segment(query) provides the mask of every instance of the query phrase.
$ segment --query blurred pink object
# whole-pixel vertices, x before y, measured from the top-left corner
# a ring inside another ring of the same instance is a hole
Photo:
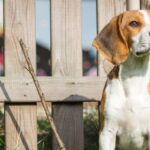
[[[37,76],[47,76],[47,73],[43,70],[45,69],[38,69],[37,72]]]
[[[4,60],[4,55],[1,51],[0,56],[0,64],[3,64]]]
[[[97,68],[95,67],[93,67],[90,69],[89,70],[86,74],[86,76],[97,76]]]

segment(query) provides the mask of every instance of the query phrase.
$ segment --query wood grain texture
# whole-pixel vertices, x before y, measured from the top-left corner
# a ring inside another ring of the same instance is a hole
[[[51,2],[52,12],[51,10],[52,28],[52,75],[55,76],[70,76],[74,77],[81,76],[82,74],[82,58],[81,37],[81,4],[80,0],[52,0]]]
[[[112,17],[117,15],[121,13],[122,12],[126,11],[126,0],[97,0],[97,17],[98,21],[97,19],[98,27],[98,32],[100,32],[105,25],[109,22]],[[104,88],[105,82],[102,82],[105,80],[106,82],[107,77],[107,73],[105,72],[110,72],[104,69],[105,68],[111,68],[113,67],[111,63],[103,62],[105,61],[104,58],[100,57],[100,54],[98,57],[98,74],[102,80],[101,85],[102,89]],[[105,67],[104,65],[105,63]]]
[[[83,124],[83,114],[82,116],[83,107],[82,103],[66,104],[60,103],[62,104],[55,104],[57,103],[53,104],[53,116],[55,116],[54,120],[57,124],[58,131],[66,146],[66,149],[69,150],[82,150],[84,149],[84,145]],[[53,139],[53,150],[58,150],[58,146],[55,139]]]
[[[85,77],[77,78],[69,77],[55,78],[39,77],[39,82],[44,93],[47,101],[51,101],[55,102],[60,101],[78,101],[90,101],[94,100],[96,101],[100,101],[103,88],[103,86],[102,86],[105,82],[106,81],[96,77]],[[33,102],[40,101],[39,98],[38,94],[34,85],[32,79],[22,79],[16,78],[18,79],[12,78],[0,78],[0,102],[5,102],[3,101],[10,102]],[[81,96],[79,97],[75,97],[76,95]]]
[[[127,0],[127,10],[131,10],[135,9],[136,10],[140,9],[140,0]],[[146,0],[141,0],[144,1]],[[145,3],[146,3],[146,2],[145,1]]]
[[[32,63],[35,69],[36,58],[35,43],[35,5],[35,1],[33,0],[6,0],[5,3],[5,76],[10,77],[22,77],[29,76],[29,74],[28,73],[20,63],[20,61],[25,64],[25,60],[18,40],[21,39],[25,42],[29,49],[29,54],[32,59]]]
[[[97,9],[98,15],[97,13],[98,17],[98,31],[99,31],[109,22],[112,17],[117,15],[121,13],[122,12],[126,11],[126,0],[98,0],[97,3],[97,7],[98,11]]]
[[[150,0],[142,0],[140,1],[141,3],[141,9],[150,9]]]
[[[35,144],[37,141],[37,133],[36,114],[36,104],[34,103],[32,104],[9,104],[5,104],[5,126],[6,140],[5,138],[6,144],[6,149],[9,150],[37,150],[37,144]]]
[[[35,62],[36,64],[35,57],[36,59],[35,50],[35,0],[5,0],[5,37],[5,74],[6,78],[12,78],[20,79],[24,80],[31,77],[22,65],[25,65],[24,57],[22,53],[20,45],[18,40],[21,39],[25,42],[30,50],[29,54],[32,59],[32,63],[35,70]],[[9,103],[5,103],[5,123],[6,149],[10,150],[14,149],[25,150],[37,150],[37,145],[36,116],[36,103],[32,104],[28,103],[21,103],[23,104],[15,103],[11,104]],[[12,83],[11,86],[18,86],[17,92],[12,91],[13,94],[16,94],[16,99],[18,96],[18,102],[21,89],[18,83]],[[3,87],[1,83],[2,92],[8,99],[13,98],[5,90],[5,84]],[[11,79],[10,82],[14,82]]]
[[[76,79],[82,76],[82,59],[81,36],[81,0],[52,0],[51,3],[52,12],[51,10],[52,28],[52,77],[71,77]],[[53,111],[54,111],[53,115],[55,122],[60,134],[62,139],[65,144],[67,150],[83,150],[83,132],[82,107],[82,103],[76,104],[64,104],[60,103],[56,105],[53,103]],[[67,92],[68,96],[64,99],[73,99],[71,95],[75,95],[73,97],[74,101],[80,100],[81,97],[76,96],[80,86],[83,87],[83,85],[78,86],[72,79],[71,84],[76,87],[73,89],[69,88]],[[62,91],[57,89],[59,88],[66,88],[68,84],[63,86],[59,85],[55,88],[53,88],[55,95],[57,95],[56,91]],[[53,148],[54,150],[58,149],[56,142],[53,142]],[[62,101],[63,99],[59,94],[58,100]],[[83,94],[83,90],[82,92],[81,96]],[[86,93],[86,88],[85,91]]]

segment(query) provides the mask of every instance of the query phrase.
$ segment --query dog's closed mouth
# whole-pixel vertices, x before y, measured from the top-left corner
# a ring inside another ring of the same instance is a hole
[[[150,51],[150,49],[148,49],[148,50],[136,52],[136,55],[139,56],[148,54]]]

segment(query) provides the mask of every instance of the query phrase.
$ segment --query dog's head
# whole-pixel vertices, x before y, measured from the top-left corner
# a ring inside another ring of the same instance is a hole
[[[97,36],[94,40],[93,42],[93,46],[100,52],[103,57],[115,64],[120,64],[124,62],[125,62],[128,57],[129,54],[132,53],[137,57],[141,57],[150,53],[150,11],[142,10],[130,10],[132,11],[127,11],[113,18],[112,19]]]

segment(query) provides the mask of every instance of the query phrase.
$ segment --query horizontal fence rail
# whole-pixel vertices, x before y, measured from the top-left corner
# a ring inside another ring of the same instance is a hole
[[[54,78],[48,77],[38,77],[41,87],[45,95],[47,101],[57,102],[58,101],[64,101],[62,102],[69,101],[100,101],[100,97],[103,87],[101,87],[102,83],[101,79],[97,77],[90,77],[92,78],[86,77],[75,78],[73,77],[52,77]],[[33,79],[27,79],[23,78],[21,79],[17,78],[17,79],[4,78],[0,78],[0,98],[1,96],[0,102],[5,102],[3,101],[10,102],[26,102],[24,101],[33,102],[40,101],[36,89],[32,80]],[[105,83],[105,79],[103,82]],[[74,97],[77,96],[76,98]]]

